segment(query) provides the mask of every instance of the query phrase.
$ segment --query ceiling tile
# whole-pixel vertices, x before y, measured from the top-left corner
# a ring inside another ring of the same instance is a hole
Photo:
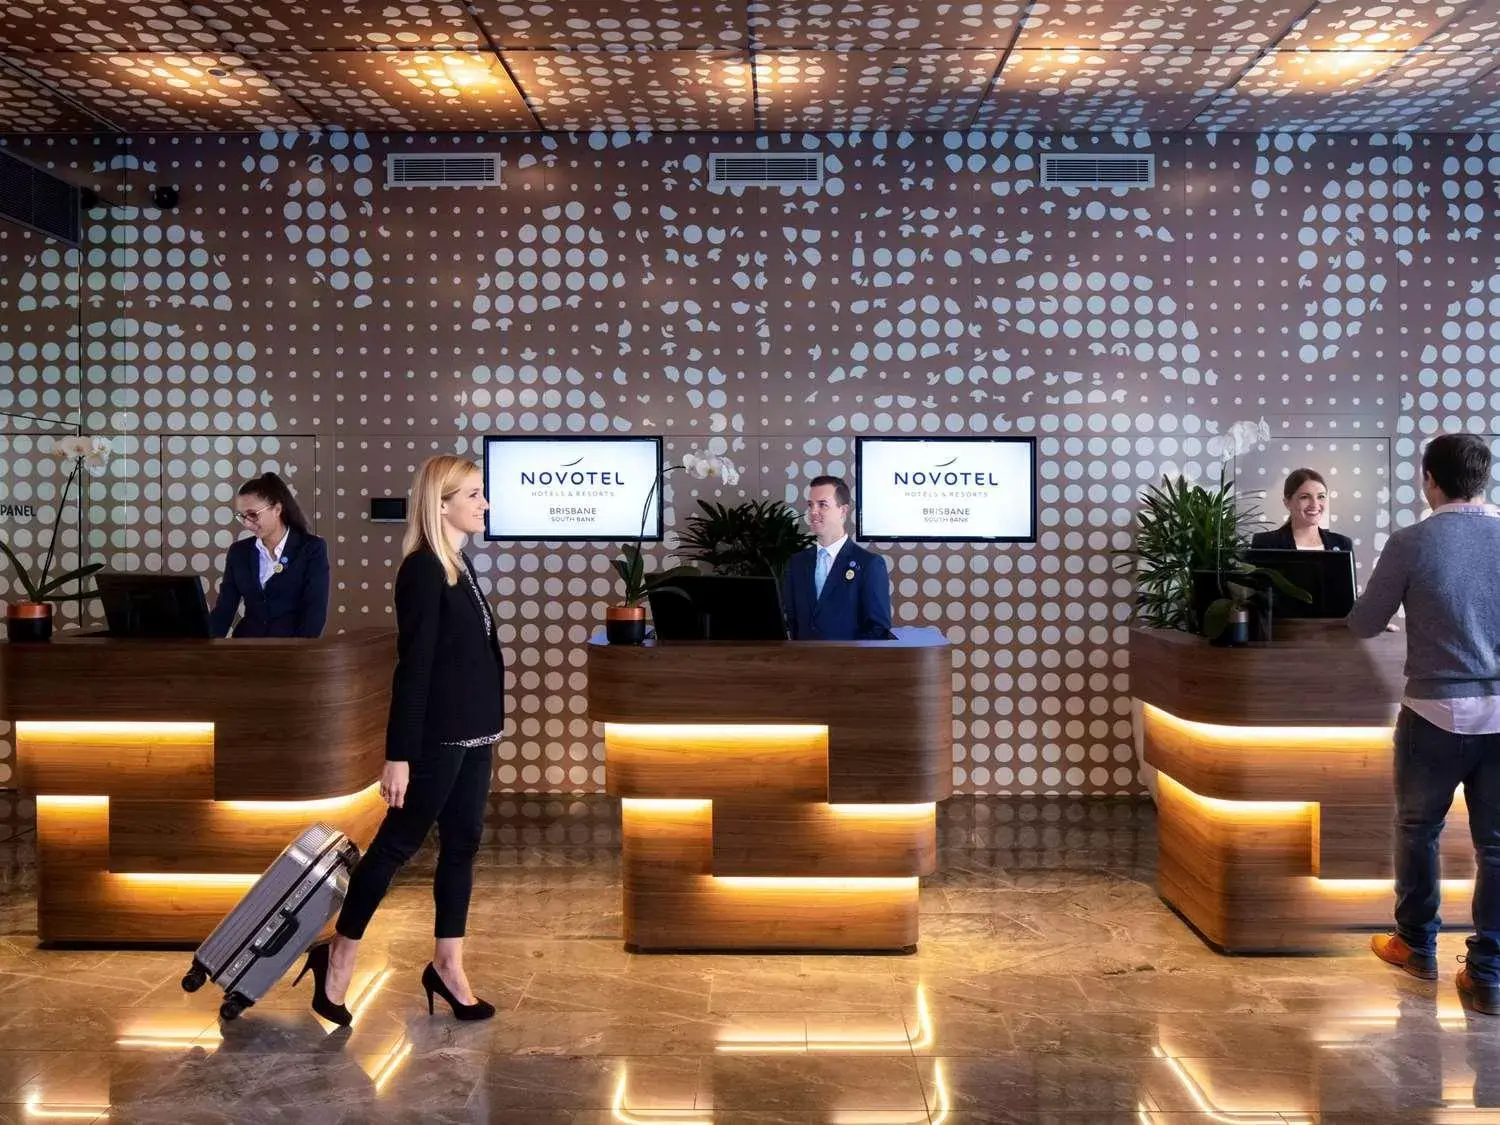
[[[1471,50],[1489,50],[1500,51],[1500,0],[1473,0],[1461,13],[1443,25],[1441,29],[1423,42],[1423,49],[1431,49],[1466,51]]]
[[[746,55],[731,52],[567,53],[522,51],[505,56],[536,115],[546,128],[566,130],[749,130],[754,128],[751,73]]]
[[[1500,61],[1489,52],[1391,52],[1276,52],[1266,57],[1236,86],[1204,111],[1196,124],[1204,128],[1245,129],[1304,129],[1326,131],[1383,131],[1427,128],[1479,107],[1474,92]]]
[[[41,84],[24,76],[0,68],[0,133],[81,132],[109,131],[102,123],[84,113],[64,99],[55,96]]]
[[[1277,44],[1279,50],[1298,48],[1313,50],[1405,50],[1418,45],[1475,6],[1476,0],[1402,0],[1392,3],[1375,0],[1323,0]]]
[[[396,130],[444,130],[535,131],[535,123],[518,91],[492,51],[339,51],[300,55],[257,55],[256,65],[270,75],[281,89],[302,104],[318,123],[349,128],[376,128]]]
[[[216,51],[224,46],[202,18],[187,11],[187,6],[149,8],[142,5],[128,6],[120,0],[6,0],[0,7],[0,46],[13,51],[116,50],[161,50]]]
[[[1029,49],[1054,48],[1117,49],[1127,47],[1150,49],[1186,48],[1240,50],[1270,46],[1307,10],[1308,0],[1151,0],[1147,2],[1126,2],[1122,0],[1089,0],[1085,2],[1063,2],[1043,0],[1034,7],[1016,46]]]
[[[1254,61],[1253,53],[1180,50],[1054,50],[1014,50],[976,123],[982,127],[1022,127],[1051,130],[1131,128],[1175,129],[1185,127],[1214,94],[1232,84]]]
[[[193,12],[202,15],[233,49],[279,52],[298,50],[407,49],[436,47],[458,49],[487,46],[476,22],[460,3],[372,3],[359,5],[343,0],[302,0],[292,4],[283,1],[263,4],[216,2],[193,4]]]
[[[19,61],[25,69],[129,130],[241,130],[311,124],[296,104],[275,87],[270,80],[239,57],[231,54],[109,53],[48,52],[32,54]]]
[[[898,129],[924,130],[968,128],[1002,56],[1000,51],[907,52],[863,51],[836,53],[763,53],[756,56],[755,70],[761,120],[765,129],[799,131]]]
[[[813,4],[805,0],[749,0],[748,11],[756,49],[798,49],[806,51],[839,52],[881,49],[917,50],[964,49],[1004,49],[1013,42],[1025,4],[1019,0],[952,0],[924,0],[918,3],[877,0],[832,0]]]
[[[498,0],[472,0],[471,8],[499,47],[510,49],[534,49],[551,51],[625,49],[665,51],[702,50],[730,50],[742,52],[747,48],[745,0],[553,0],[549,2],[509,3]]]

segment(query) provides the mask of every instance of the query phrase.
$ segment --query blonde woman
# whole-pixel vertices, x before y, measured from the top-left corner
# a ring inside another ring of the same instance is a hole
[[[304,971],[314,972],[314,1011],[331,1022],[347,1025],[352,1018],[344,1003],[364,930],[398,870],[416,853],[436,823],[440,847],[434,883],[436,948],[421,978],[431,1013],[435,994],[443,998],[460,1021],[493,1017],[495,1007],[474,996],[463,968],[462,947],[492,768],[492,751],[504,722],[502,658],[493,618],[463,547],[469,536],[483,532],[487,504],[479,467],[463,458],[444,454],[427,460],[417,474],[394,594],[399,637],[380,793],[390,807],[372,843],[353,873],[332,942],[312,948]]]

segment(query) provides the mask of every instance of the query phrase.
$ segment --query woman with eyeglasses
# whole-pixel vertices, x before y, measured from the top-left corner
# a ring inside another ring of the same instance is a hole
[[[330,586],[330,569],[326,541],[310,532],[302,512],[286,483],[276,473],[269,472],[240,486],[235,501],[235,518],[254,535],[236,541],[227,552],[223,581],[210,618],[211,636],[224,637],[232,633],[237,638],[278,637],[317,638],[326,624]],[[234,624],[242,605],[244,615]]]

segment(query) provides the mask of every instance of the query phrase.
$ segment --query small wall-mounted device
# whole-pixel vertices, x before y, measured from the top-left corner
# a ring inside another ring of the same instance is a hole
[[[386,523],[400,523],[406,521],[407,511],[407,501],[405,497],[372,497],[369,501],[369,517],[371,522]]]
[[[153,205],[160,210],[166,211],[175,209],[180,199],[180,192],[175,186],[167,185],[153,185],[150,192],[150,198]]]

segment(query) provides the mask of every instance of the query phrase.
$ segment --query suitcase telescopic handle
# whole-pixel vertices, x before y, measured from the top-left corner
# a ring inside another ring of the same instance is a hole
[[[298,928],[297,922],[294,916],[284,909],[281,912],[283,920],[276,930],[262,943],[254,951],[261,957],[273,956],[282,950],[295,934]]]

